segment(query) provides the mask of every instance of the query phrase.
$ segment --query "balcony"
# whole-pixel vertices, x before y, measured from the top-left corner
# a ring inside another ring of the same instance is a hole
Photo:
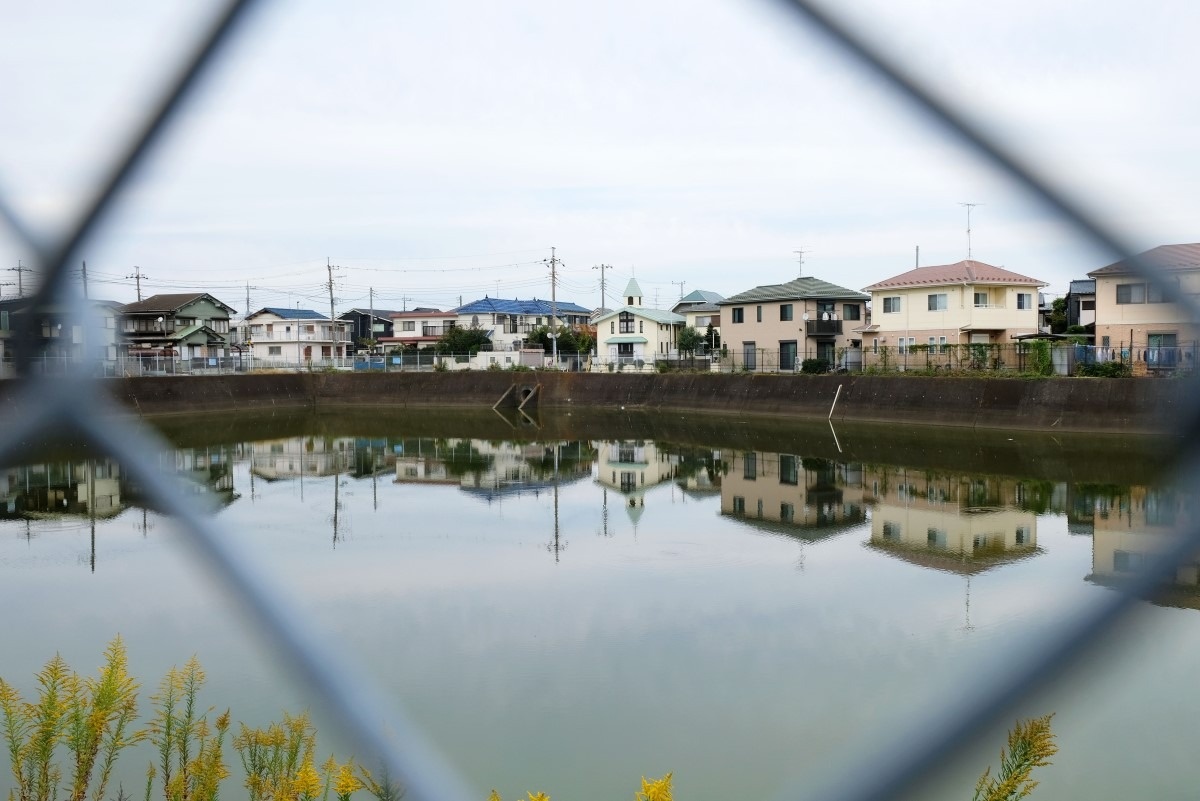
[[[836,336],[842,334],[842,327],[843,321],[839,319],[837,320],[810,320],[806,321],[806,336]]]

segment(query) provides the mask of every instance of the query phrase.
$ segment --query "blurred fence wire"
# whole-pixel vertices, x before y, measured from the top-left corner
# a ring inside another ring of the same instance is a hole
[[[225,537],[199,503],[156,467],[154,455],[164,447],[153,432],[130,417],[120,415],[100,381],[82,365],[49,372],[35,369],[43,343],[36,330],[37,315],[16,316],[9,350],[17,370],[16,389],[0,430],[0,464],[18,460],[25,439],[40,432],[72,433],[122,463],[164,511],[171,515],[208,568],[286,666],[302,681],[320,709],[335,722],[356,752],[405,784],[408,796],[422,801],[468,799],[473,797],[460,776],[395,703],[337,649],[300,619],[287,589],[241,554],[235,540]],[[995,680],[953,709],[915,721],[889,740],[904,746],[856,760],[873,768],[832,778],[821,798],[870,801],[899,797],[912,790],[952,757],[1010,718],[1014,707],[1049,685],[1093,649],[1106,646],[1116,621],[1200,548],[1200,531],[1181,531],[1172,548],[1156,557],[1137,578],[1062,625],[1054,638],[1015,654]],[[1115,260],[1123,260],[1150,282],[1159,280],[1155,269],[1138,258],[1123,231],[1090,211],[1068,188],[1034,169],[966,109],[957,107],[825,6],[808,0],[772,0],[778,8],[844,51],[848,57],[884,80],[899,99],[923,113],[1072,227],[1080,238]],[[82,246],[97,231],[134,174],[253,9],[253,0],[231,0],[220,12],[123,152],[115,157],[103,181],[66,232],[45,242],[39,239],[0,186],[0,216],[21,243],[35,253],[40,282],[31,306],[61,308],[99,335],[99,322],[68,278]],[[1178,430],[1189,438],[1200,417],[1198,405],[1178,420]],[[1196,297],[1186,295],[1178,300],[1197,319]],[[1195,464],[1185,464],[1187,484],[1194,485]]]

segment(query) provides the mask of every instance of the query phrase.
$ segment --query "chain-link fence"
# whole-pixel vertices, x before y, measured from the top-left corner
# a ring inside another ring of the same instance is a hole
[[[310,693],[316,704],[340,725],[355,753],[364,761],[381,763],[391,776],[402,777],[411,799],[471,799],[458,774],[429,744],[425,736],[323,632],[315,632],[298,614],[285,585],[242,554],[235,538],[226,537],[194,497],[158,468],[155,456],[161,445],[153,432],[113,408],[89,361],[65,359],[52,370],[38,368],[46,351],[35,314],[15,317],[5,348],[8,369],[18,376],[0,428],[0,462],[17,461],[26,438],[40,431],[73,432],[126,467],[161,510],[173,516],[200,559]],[[911,721],[909,730],[895,733],[887,753],[857,756],[854,765],[871,765],[835,779],[822,797],[861,801],[899,797],[995,725],[1008,719],[1014,706],[1065,673],[1113,630],[1115,622],[1200,547],[1200,531],[1185,531],[1126,586],[1068,620],[1042,646],[1013,654],[1003,673],[943,716]],[[106,327],[71,284],[69,266],[112,210],[113,201],[126,189],[131,177],[252,6],[251,0],[232,0],[201,38],[169,89],[107,173],[83,211],[62,236],[44,243],[31,232],[8,199],[0,195],[0,217],[36,257],[42,281],[31,306],[63,310],[82,325],[83,344],[102,341]],[[1159,278],[1115,226],[1091,216],[1072,194],[1039,174],[932,88],[921,83],[822,6],[808,0],[779,0],[779,5],[880,78],[892,91],[954,135],[967,149],[1006,174],[1099,251],[1128,264],[1150,282]],[[1182,411],[1174,427],[1189,438],[1197,420],[1198,407]],[[1187,354],[1146,353],[1142,364],[1187,362]],[[1196,298],[1187,295],[1179,301],[1196,320]],[[1130,363],[1139,362],[1131,347]]]

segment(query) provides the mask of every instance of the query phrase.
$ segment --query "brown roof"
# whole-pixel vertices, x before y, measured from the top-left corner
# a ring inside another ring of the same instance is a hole
[[[165,294],[157,294],[138,302],[127,304],[120,309],[125,314],[134,313],[174,312],[201,298],[207,298],[230,311],[235,311],[231,308],[207,293],[197,292],[193,293]]]
[[[864,291],[871,291],[885,289],[969,283],[1006,284],[1020,284],[1036,286],[1047,286],[1046,282],[974,260],[964,260],[953,264],[920,267],[866,287]]]
[[[1138,259],[1146,266],[1163,270],[1178,270],[1195,269],[1200,267],[1200,242],[1191,244],[1161,245],[1137,255]],[[1127,274],[1137,272],[1126,260],[1122,260],[1088,273],[1090,277]]]

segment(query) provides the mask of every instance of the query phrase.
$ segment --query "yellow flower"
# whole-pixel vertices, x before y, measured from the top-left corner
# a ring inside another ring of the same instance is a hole
[[[671,783],[673,773],[667,773],[662,778],[655,780],[648,780],[643,776],[642,781],[642,789],[636,796],[636,801],[672,801],[672,792]]]
[[[528,797],[529,801],[550,801],[549,796],[543,792],[535,793],[529,792]]]
[[[354,772],[354,766],[351,760],[340,767],[337,774],[334,785],[334,792],[340,798],[346,798],[354,792],[364,787],[363,783],[357,777]]]
[[[298,772],[294,784],[294,788],[301,798],[310,799],[314,798],[321,794],[323,787],[323,783],[320,775],[315,768],[310,754],[305,759]]]
[[[497,790],[493,788],[490,793],[488,801],[502,801],[502,800]]]

